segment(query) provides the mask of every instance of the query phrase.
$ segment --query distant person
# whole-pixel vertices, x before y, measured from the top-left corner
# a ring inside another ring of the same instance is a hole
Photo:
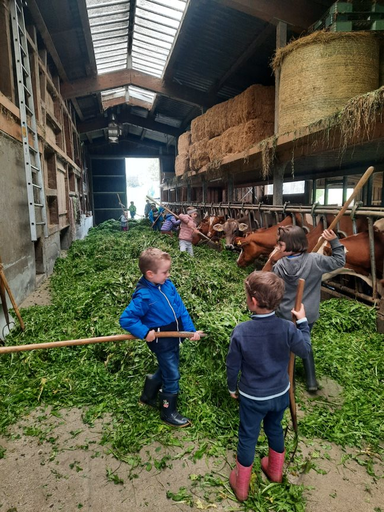
[[[179,352],[180,338],[156,338],[156,331],[188,331],[194,333],[190,339],[198,341],[203,331],[197,331],[183,302],[174,285],[169,278],[171,265],[171,258],[169,254],[156,248],[150,247],[142,252],[139,258],[139,268],[143,275],[139,281],[129,304],[120,317],[120,326],[134,336],[147,341],[147,345],[157,358],[158,368],[154,374],[147,375],[143,391],[140,398],[140,403],[153,407],[158,410],[157,399],[158,393],[160,398],[160,416],[162,421],[174,427],[185,427],[190,425],[190,420],[180,414],[177,410],[177,398],[179,391]]]
[[[135,207],[133,200],[132,202],[131,200],[130,205],[128,209],[130,213],[131,219],[135,219],[134,218],[136,214],[136,205]]]
[[[259,435],[261,422],[268,440],[269,454],[260,461],[262,470],[272,482],[281,483],[285,453],[283,429],[281,423],[285,410],[289,404],[289,393],[290,383],[287,370],[291,351],[304,359],[311,351],[310,332],[303,304],[298,311],[290,311],[297,319],[297,327],[293,322],[277,317],[275,312],[284,296],[284,281],[271,272],[254,271],[245,279],[245,287],[247,306],[252,315],[251,320],[240,323],[233,330],[226,362],[227,370],[227,380],[230,396],[240,402],[239,414],[240,418],[236,466],[231,472],[229,478],[230,484],[238,500],[242,502],[248,498],[249,486],[255,454],[255,449]]]
[[[160,231],[163,218],[162,213],[165,209],[161,207],[160,206],[158,210],[154,204],[153,205],[152,203],[150,212],[148,217],[152,225],[153,230],[158,231]]]
[[[120,217],[119,219],[122,232],[123,231],[128,231],[128,213],[125,211]]]
[[[151,209],[151,205],[148,199],[147,198],[144,210],[144,214],[145,218],[148,218],[149,213]]]
[[[174,232],[176,232],[181,222],[181,220],[177,220],[173,214],[169,213],[165,214],[165,219],[161,227],[161,233],[163,234],[167,234],[172,236]]]
[[[197,232],[195,219],[197,218],[198,214],[197,209],[192,207],[187,207],[187,214],[180,214],[179,217],[181,221],[180,227],[179,238],[179,247],[181,252],[188,252],[192,257],[194,256],[192,243],[193,233]]]

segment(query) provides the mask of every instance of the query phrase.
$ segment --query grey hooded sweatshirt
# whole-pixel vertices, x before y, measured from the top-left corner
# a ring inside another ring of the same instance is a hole
[[[313,324],[319,317],[319,312],[322,275],[343,267],[345,263],[345,256],[344,247],[337,238],[330,242],[332,250],[332,256],[326,256],[316,253],[303,253],[296,256],[285,257],[277,261],[273,267],[273,272],[284,280],[285,284],[285,291],[283,299],[277,311],[277,315],[288,320],[292,319],[291,310],[294,306],[298,282],[299,278],[305,279],[305,284],[303,298],[303,302],[309,324]]]

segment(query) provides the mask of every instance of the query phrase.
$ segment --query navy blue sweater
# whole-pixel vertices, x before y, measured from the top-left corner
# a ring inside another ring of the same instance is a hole
[[[242,323],[236,326],[232,333],[231,340],[226,362],[228,389],[232,392],[236,391],[239,372],[241,372],[239,384],[239,392],[255,399],[263,399],[284,393],[289,388],[288,365],[291,351],[302,358],[308,357],[311,348],[309,326],[306,320],[299,323],[295,326],[292,322],[276,317],[274,313],[267,315],[253,315],[251,320]]]

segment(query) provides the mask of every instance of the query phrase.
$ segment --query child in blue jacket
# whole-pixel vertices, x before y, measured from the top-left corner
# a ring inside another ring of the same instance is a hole
[[[254,271],[245,281],[246,296],[248,309],[253,313],[251,320],[238,324],[233,331],[226,363],[228,387],[231,398],[240,399],[240,419],[236,466],[230,474],[230,484],[240,502],[247,499],[251,474],[260,427],[263,421],[264,431],[268,439],[269,455],[261,460],[262,469],[272,482],[282,482],[282,476],[285,451],[283,430],[281,424],[284,413],[289,404],[289,386],[288,366],[291,351],[304,359],[311,350],[310,333],[303,304],[299,311],[291,310],[297,319],[297,328],[292,322],[275,316],[275,311],[284,296],[284,280],[270,272]]]
[[[190,339],[198,342],[203,331],[197,331],[175,287],[169,278],[171,265],[171,259],[169,254],[156,248],[148,248],[142,252],[139,258],[139,267],[143,275],[137,285],[131,301],[120,317],[120,326],[139,339],[145,339],[150,350],[156,355],[158,362],[158,370],[152,375],[147,375],[143,391],[140,398],[141,403],[157,408],[157,396],[160,390],[161,413],[160,417],[165,422],[176,427],[185,427],[190,425],[190,420],[182,416],[177,410],[177,398],[179,390],[179,345],[182,338],[156,338],[156,332],[167,331],[190,331],[195,333]]]

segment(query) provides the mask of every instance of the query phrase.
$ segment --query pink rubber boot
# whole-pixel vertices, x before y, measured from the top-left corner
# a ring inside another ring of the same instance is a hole
[[[261,466],[263,471],[271,482],[282,483],[283,470],[285,451],[281,453],[276,452],[269,447],[269,456],[262,458],[261,462]]]
[[[236,459],[236,467],[231,471],[229,479],[231,487],[235,494],[238,500],[241,502],[245,501],[248,497],[249,487],[252,469],[252,465],[248,467],[242,466]]]

